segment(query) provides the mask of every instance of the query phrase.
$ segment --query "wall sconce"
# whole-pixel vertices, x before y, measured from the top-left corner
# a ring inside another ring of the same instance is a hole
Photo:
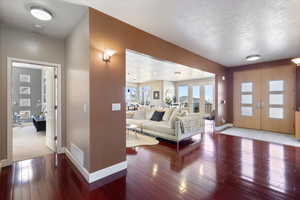
[[[106,49],[103,53],[103,61],[106,62],[110,62],[111,57],[116,53],[116,51],[111,49]]]
[[[222,80],[225,81],[226,79],[226,77],[224,76],[222,76]]]
[[[292,62],[296,64],[296,66],[300,66],[300,57],[296,58],[295,58],[291,60]]]

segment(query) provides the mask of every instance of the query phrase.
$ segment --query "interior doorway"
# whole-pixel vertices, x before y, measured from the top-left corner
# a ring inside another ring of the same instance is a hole
[[[274,67],[234,72],[234,125],[238,127],[246,128],[259,129],[290,134],[294,132],[295,99],[295,91],[296,81],[295,77],[296,71],[295,66],[287,65],[289,66]]]
[[[59,123],[61,116],[60,107],[58,107],[60,100],[60,65],[55,64],[30,61],[15,59],[9,59],[8,66],[9,79],[8,82],[8,101],[9,105],[8,110],[8,136],[9,142],[8,157],[11,162],[29,159],[53,153],[58,151],[58,142],[61,147],[60,136],[60,128],[61,124]]]

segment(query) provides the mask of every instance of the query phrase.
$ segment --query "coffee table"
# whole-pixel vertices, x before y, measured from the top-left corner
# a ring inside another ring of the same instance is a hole
[[[140,128],[136,125],[134,124],[126,124],[126,126],[127,132],[126,130],[127,135],[129,135],[129,131],[133,131],[134,132],[136,137],[138,138],[137,132],[139,131],[136,129]]]

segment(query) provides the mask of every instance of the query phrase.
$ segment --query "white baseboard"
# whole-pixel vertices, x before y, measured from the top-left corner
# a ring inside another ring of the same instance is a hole
[[[229,123],[219,126],[217,126],[215,127],[215,131],[223,131],[225,129],[233,127],[233,124]]]
[[[11,165],[11,162],[7,159],[0,161],[0,168],[1,168]]]
[[[97,171],[90,174],[90,183],[101,179],[114,174],[123,170],[127,169],[127,161],[123,161],[123,162],[118,163],[114,165],[108,167]]]
[[[58,147],[57,149],[57,153],[60,154],[65,153],[65,148],[63,147]]]
[[[69,159],[75,166],[83,176],[86,180],[86,181],[90,183],[89,178],[89,174],[88,170],[81,165],[72,155],[70,151],[66,148],[64,148],[64,151],[66,155]]]
[[[124,161],[111,166],[97,171],[92,173],[89,173],[87,169],[82,166],[72,155],[70,151],[66,148],[64,148],[64,151],[67,156],[70,160],[76,167],[86,180],[88,183],[92,183],[99,180],[116,173],[123,170],[127,168],[127,161]]]

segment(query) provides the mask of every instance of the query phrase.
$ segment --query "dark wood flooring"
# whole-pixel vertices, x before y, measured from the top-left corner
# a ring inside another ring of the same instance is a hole
[[[62,199],[71,200],[93,199],[102,200],[124,200],[153,200],[160,199],[164,200],[183,199],[223,199],[227,200],[246,199],[254,200],[259,199],[300,199],[300,148],[279,145],[208,132],[203,135],[202,141],[199,137],[183,143],[179,152],[177,154],[175,145],[162,140],[159,145],[127,149],[128,168],[127,173],[123,172],[98,183],[88,185],[63,153],[57,156],[53,155],[15,163],[13,166],[4,168],[1,173],[0,180],[0,200],[14,199],[19,200],[58,200]],[[106,185],[104,181],[112,181]]]

